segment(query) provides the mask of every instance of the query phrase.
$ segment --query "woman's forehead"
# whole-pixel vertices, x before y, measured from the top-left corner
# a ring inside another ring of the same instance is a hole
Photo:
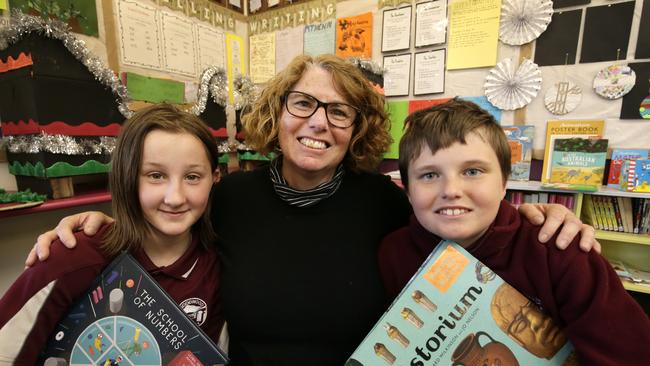
[[[339,102],[348,102],[346,94],[341,92],[342,88],[340,85],[337,85],[332,73],[328,70],[316,65],[310,65],[305,71],[302,76],[291,89],[296,91],[300,91],[311,95],[324,102],[338,101]]]

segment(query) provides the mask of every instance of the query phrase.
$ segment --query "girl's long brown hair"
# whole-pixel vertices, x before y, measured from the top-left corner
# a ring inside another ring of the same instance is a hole
[[[112,156],[111,170],[109,176],[109,184],[112,196],[112,212],[116,221],[107,232],[102,247],[106,254],[110,256],[115,255],[124,250],[131,250],[140,247],[149,234],[151,229],[143,214],[139,200],[138,187],[144,140],[147,134],[154,130],[159,130],[174,133],[186,133],[196,137],[203,143],[213,172],[218,167],[218,150],[216,142],[210,131],[201,119],[196,116],[180,110],[170,104],[158,104],[140,110],[123,125],[117,144]],[[199,235],[200,242],[206,245],[214,240],[216,236],[210,221],[211,193],[206,209],[201,218],[193,226],[194,232]]]

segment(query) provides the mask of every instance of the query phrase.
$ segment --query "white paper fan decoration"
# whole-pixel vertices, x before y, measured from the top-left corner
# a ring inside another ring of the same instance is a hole
[[[541,87],[542,79],[540,70],[537,64],[527,59],[523,61],[518,68],[514,65],[512,59],[508,58],[500,62],[493,68],[489,71],[484,84],[485,94],[490,103],[499,108],[505,110],[512,110],[520,108],[531,102],[537,95]]]
[[[502,42],[511,45],[520,45],[528,43],[535,39],[546,30],[551,20],[553,13],[553,2],[550,0],[502,0],[501,16],[500,21],[500,33],[499,37]]]

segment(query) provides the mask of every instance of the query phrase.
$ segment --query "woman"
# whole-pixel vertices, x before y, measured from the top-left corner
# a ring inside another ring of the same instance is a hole
[[[411,210],[405,194],[387,177],[373,173],[389,145],[388,123],[383,97],[375,92],[355,66],[336,56],[323,55],[318,57],[300,56],[268,83],[251,113],[244,117],[247,143],[262,153],[278,150],[281,156],[268,167],[247,173],[234,173],[222,179],[215,192],[212,217],[222,261],[222,300],[230,334],[231,365],[342,365],[382,313],[390,300],[386,296],[378,273],[377,250],[381,237],[407,223]],[[62,220],[57,229],[39,236],[40,252],[60,232],[61,240],[72,246],[71,229],[82,228],[90,235],[98,223],[110,220],[101,214],[85,213]],[[566,220],[561,237],[568,241],[582,228],[581,223],[564,208],[556,205],[541,208],[548,211],[547,225],[542,232],[549,236]],[[583,234],[587,248],[593,245],[593,230],[585,227]],[[529,206],[527,210],[529,218],[543,221],[539,210]]]

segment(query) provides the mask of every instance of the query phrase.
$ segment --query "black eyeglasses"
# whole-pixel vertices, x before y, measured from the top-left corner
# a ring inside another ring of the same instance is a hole
[[[297,91],[287,91],[284,95],[284,101],[287,111],[295,117],[306,118],[310,117],[322,106],[325,110],[328,123],[336,127],[343,128],[347,128],[353,125],[356,120],[359,110],[351,105],[343,103],[325,103],[308,94]]]

